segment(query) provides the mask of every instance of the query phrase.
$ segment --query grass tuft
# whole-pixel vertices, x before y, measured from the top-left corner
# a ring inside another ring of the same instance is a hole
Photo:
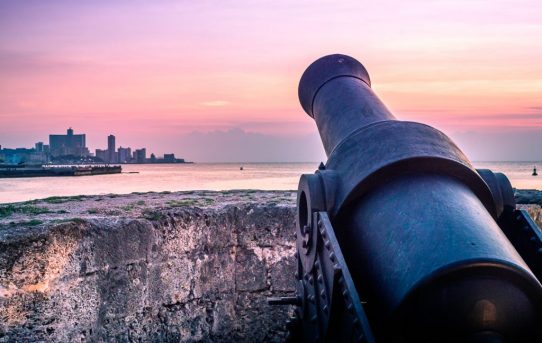
[[[53,213],[48,208],[31,205],[25,205],[19,206],[12,204],[7,204],[9,205],[0,206],[0,218],[5,218],[17,213],[21,214],[36,215],[47,213]]]

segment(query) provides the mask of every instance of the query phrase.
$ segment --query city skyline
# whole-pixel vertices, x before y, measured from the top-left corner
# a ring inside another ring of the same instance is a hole
[[[398,119],[423,122],[444,131],[474,160],[542,160],[542,69],[542,42],[541,3],[536,1],[425,1],[368,3],[353,1],[299,1],[294,4],[286,1],[250,3],[235,1],[222,2],[218,5],[207,2],[180,2],[171,0],[143,1],[20,1],[7,0],[0,3],[0,124],[0,144],[7,146],[31,145],[40,132],[54,132],[68,125],[85,128],[89,145],[98,144],[105,129],[113,128],[129,147],[149,142],[148,149],[161,154],[172,151],[194,161],[316,161],[325,159],[314,124],[303,112],[297,100],[297,84],[305,67],[320,56],[332,53],[345,53],[359,59],[369,71],[374,89]]]
[[[76,133],[72,126],[66,130],[66,134],[49,134],[47,145],[42,141],[35,142],[33,147],[8,147],[0,145],[0,164],[19,164],[26,163],[31,164],[70,163],[102,163],[117,164],[136,163],[140,164],[145,163],[186,163],[183,158],[177,158],[174,153],[164,153],[161,157],[153,152],[147,158],[147,149],[144,147],[132,151],[131,147],[119,145],[118,150],[116,147],[116,137],[112,134],[107,135],[107,149],[101,149],[100,148],[90,149],[86,144],[86,133]]]

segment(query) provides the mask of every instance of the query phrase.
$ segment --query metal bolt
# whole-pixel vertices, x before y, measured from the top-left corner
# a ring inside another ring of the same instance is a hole
[[[329,257],[332,262],[335,262],[335,255],[333,251],[329,253]]]
[[[317,279],[319,283],[322,283],[323,282],[323,278],[321,274],[319,275],[318,275]]]
[[[323,288],[320,292],[321,297],[325,299],[326,296],[325,291]]]
[[[309,276],[308,281],[311,283],[309,284],[313,284],[314,280],[312,276]]]
[[[324,313],[327,313],[328,311],[328,306],[326,305],[324,305],[322,309]]]

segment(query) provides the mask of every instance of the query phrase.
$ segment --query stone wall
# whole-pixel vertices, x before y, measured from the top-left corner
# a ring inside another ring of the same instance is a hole
[[[47,222],[33,226],[12,223],[0,226],[0,342],[52,340],[58,342],[113,341],[117,342],[148,341],[174,342],[209,341],[279,342],[285,338],[284,324],[289,311],[288,307],[272,307],[266,304],[266,297],[293,293],[294,255],[294,207],[292,202],[285,204],[239,202],[224,206],[198,207],[186,206],[159,210],[150,218],[111,217],[79,218]]]
[[[0,205],[0,342],[42,341],[51,342],[206,342],[281,342],[286,335],[284,327],[290,308],[268,306],[266,300],[267,296],[291,295],[294,289],[295,255],[294,236],[295,192],[268,192],[234,191],[230,192],[190,192],[66,197],[56,197],[18,204]],[[518,191],[518,199],[534,204],[542,197],[542,192]],[[542,212],[539,205],[523,205],[541,226]]]

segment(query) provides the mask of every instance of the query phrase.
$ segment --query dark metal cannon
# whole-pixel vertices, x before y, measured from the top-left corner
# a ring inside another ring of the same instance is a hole
[[[316,122],[328,159],[315,173],[301,176],[298,193],[297,242],[297,290],[295,296],[270,302],[296,304],[295,314],[288,323],[292,340],[306,341],[415,342],[542,342],[541,233],[526,212],[515,209],[513,189],[505,175],[487,170],[475,170],[467,158],[445,134],[427,125],[397,120],[373,92],[367,70],[356,60],[346,55],[330,55],[317,60],[303,74],[299,87],[299,96],[302,107]]]

